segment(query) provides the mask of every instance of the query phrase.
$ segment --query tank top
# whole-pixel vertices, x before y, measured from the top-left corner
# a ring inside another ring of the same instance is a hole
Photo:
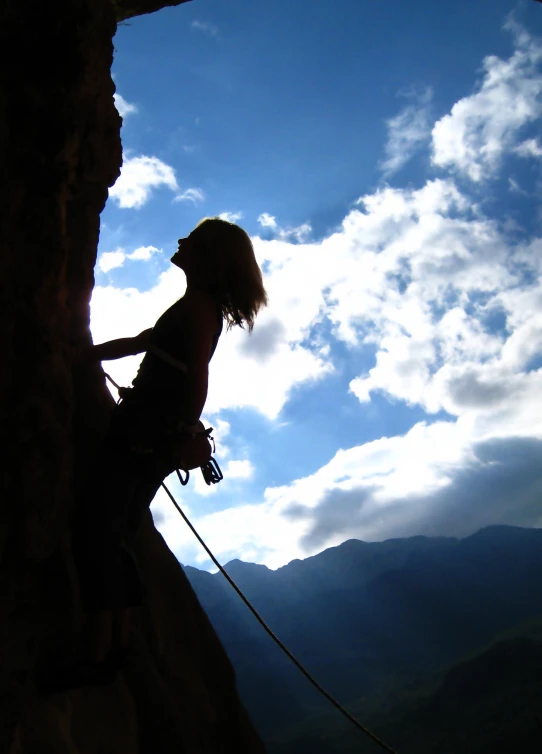
[[[170,416],[182,416],[185,407],[184,400],[185,373],[151,351],[147,351],[141,363],[137,374],[132,383],[130,394],[130,402],[151,405],[158,409],[163,406]],[[161,315],[152,330],[150,341],[158,348],[182,363],[187,364],[186,344],[183,335],[183,310],[186,305],[186,299],[181,298]],[[213,356],[221,334],[223,323],[221,310],[217,306],[217,322],[219,326],[212,345],[209,361]]]

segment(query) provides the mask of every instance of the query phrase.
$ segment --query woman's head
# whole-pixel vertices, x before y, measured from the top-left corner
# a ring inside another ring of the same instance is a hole
[[[220,218],[213,217],[202,220],[185,240],[185,246],[180,242],[178,254],[172,260],[184,269],[198,285],[210,290],[220,301],[224,318],[230,327],[237,325],[242,326],[246,323],[248,330],[252,329],[257,312],[267,304],[267,296],[263,284],[261,272],[255,257],[252,243],[247,233],[237,225]]]

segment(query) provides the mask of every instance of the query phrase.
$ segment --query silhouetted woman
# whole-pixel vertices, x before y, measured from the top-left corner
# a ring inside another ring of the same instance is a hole
[[[186,238],[182,238],[171,261],[185,272],[187,285],[185,294],[159,318],[154,327],[133,338],[120,339],[93,346],[85,360],[108,360],[146,352],[132,387],[115,410],[110,428],[98,458],[80,520],[73,538],[73,547],[87,619],[83,656],[78,664],[56,678],[58,689],[111,682],[120,666],[128,638],[131,616],[130,609],[142,603],[142,587],[131,548],[140,523],[162,481],[178,465],[172,457],[172,444],[179,433],[196,430],[207,397],[208,365],[217,345],[225,321],[228,328],[237,325],[251,330],[258,312],[268,301],[250,238],[239,226],[218,218],[209,218],[202,221]]]

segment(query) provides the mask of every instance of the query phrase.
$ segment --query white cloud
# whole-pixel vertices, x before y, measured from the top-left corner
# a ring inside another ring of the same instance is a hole
[[[103,272],[107,272],[115,268],[121,267],[124,263],[126,256],[123,249],[120,248],[110,252],[105,252],[100,255],[97,262],[99,269]]]
[[[529,363],[542,352],[542,279],[539,267],[541,239],[511,249],[500,234],[498,223],[484,216],[450,180],[433,180],[418,190],[385,188],[361,198],[337,232],[317,243],[293,243],[283,239],[253,239],[258,261],[266,264],[266,282],[271,306],[262,313],[251,336],[237,329],[223,336],[211,365],[210,388],[206,412],[214,418],[225,408],[251,407],[271,419],[276,418],[294,387],[323,377],[333,369],[327,346],[310,340],[311,327],[328,317],[335,337],[352,346],[371,344],[375,350],[374,365],[351,382],[351,389],[362,400],[370,400],[375,391],[433,413],[444,410],[451,417],[448,422],[420,423],[402,437],[385,438],[341,451],[315,474],[267,492],[264,501],[197,518],[197,525],[221,558],[246,557],[275,566],[342,541],[347,535],[371,539],[395,535],[394,522],[424,522],[420,506],[410,516],[409,499],[438,500],[466,468],[481,468],[474,451],[477,444],[517,438],[542,438],[542,370],[529,370]],[[183,275],[172,267],[149,292],[98,286],[92,299],[92,331],[97,341],[134,334],[152,325],[163,310],[183,293]],[[349,499],[356,524],[331,523],[326,500]],[[137,357],[106,365],[119,384],[128,384],[137,369]],[[504,328],[491,325],[491,314],[497,312],[504,318]],[[196,475],[196,492],[214,494]],[[180,540],[171,540],[167,520],[162,526],[174,551]],[[329,523],[329,538],[320,524],[319,520]],[[230,461],[235,474],[237,459]]]
[[[140,208],[150,197],[153,189],[165,186],[173,191],[177,191],[178,187],[174,169],[156,157],[140,156],[131,158],[124,158],[120,176],[114,185],[109,191],[109,196],[115,200],[121,208]]]
[[[208,22],[202,22],[195,19],[191,24],[191,28],[196,31],[199,31],[210,36],[219,37],[220,33],[218,28],[215,24]]]
[[[511,193],[519,194],[525,196],[529,196],[528,192],[521,188],[518,182],[514,178],[510,177],[508,179],[509,189]]]
[[[158,253],[162,251],[153,246],[143,246],[137,248],[131,254],[127,255],[127,259],[135,260],[146,261],[150,259],[153,254]]]
[[[250,479],[254,473],[254,468],[252,464],[249,460],[245,459],[246,460],[230,460],[225,468],[225,475],[230,478],[235,479]]]
[[[118,338],[134,336],[153,325],[166,308],[170,306],[184,294],[186,284],[184,273],[172,265],[166,272],[161,274],[155,287],[148,291],[141,292],[135,288],[119,288],[112,285],[94,287],[91,303],[91,329],[94,342],[99,343]],[[136,373],[143,355],[139,355],[104,363],[104,367],[120,386],[129,386]]]
[[[278,234],[279,238],[286,239],[294,238],[299,243],[306,241],[312,230],[310,223],[306,222],[296,227],[290,228],[282,228],[278,229]]]
[[[226,211],[219,214],[218,216],[222,219],[232,223],[236,223],[243,218],[243,212],[230,212]]]
[[[273,229],[277,227],[276,218],[265,212],[260,214],[257,220],[260,225],[265,228],[271,228]]]
[[[527,124],[539,118],[542,113],[542,78],[540,68],[542,57],[542,48],[539,43],[510,21],[506,27],[513,32],[517,48],[507,61],[493,55],[487,56],[483,61],[484,76],[475,93],[458,101],[449,114],[440,119],[433,128],[433,149],[432,162],[438,167],[455,169],[475,181],[480,181],[494,173],[498,167],[503,153],[510,150],[519,131]]]
[[[533,157],[538,158],[542,157],[542,147],[536,139],[528,139],[515,148],[515,152],[522,157]]]
[[[346,216],[341,231],[317,244],[295,245],[282,240],[254,239],[258,258],[268,263],[267,283],[274,304],[268,319],[258,323],[269,359],[263,362],[257,341],[255,363],[269,370],[269,383],[259,383],[256,393],[266,394],[268,384],[281,377],[281,369],[274,370],[274,349],[299,337],[299,333],[326,315],[333,321],[336,336],[350,344],[373,343],[376,349],[375,366],[352,382],[353,391],[367,401],[375,390],[430,412],[445,411],[452,417],[448,421],[420,422],[402,437],[386,437],[341,451],[315,473],[278,488],[268,488],[264,501],[202,516],[197,523],[209,544],[223,560],[239,557],[277,567],[296,557],[304,557],[355,536],[369,541],[419,532],[443,534],[456,514],[455,530],[460,534],[491,522],[491,515],[505,516],[511,508],[494,492],[500,509],[490,508],[486,520],[470,499],[470,474],[482,480],[486,467],[482,450],[495,442],[542,439],[542,370],[528,370],[530,362],[542,354],[542,277],[534,283],[531,276],[537,272],[542,240],[514,250],[506,246],[497,224],[473,208],[451,181],[436,180],[417,190],[387,188],[361,198],[359,207]],[[504,330],[488,324],[488,316],[500,311],[505,319]],[[469,500],[473,510],[452,513],[464,498]],[[530,271],[525,280],[516,267]],[[487,466],[494,472],[496,460]]]
[[[196,494],[203,497],[211,497],[215,495],[219,492],[227,491],[231,484],[240,481],[246,481],[253,477],[255,470],[251,462],[247,459],[239,460],[227,459],[224,465],[224,459],[220,452],[220,448],[217,447],[214,457],[219,464],[222,470],[223,476],[220,486],[206,483],[202,475],[198,469],[190,473],[193,478],[193,489]]]
[[[115,105],[120,115],[124,118],[131,114],[137,113],[138,109],[136,105],[129,103],[119,94],[115,92],[114,97]]]
[[[189,201],[196,204],[205,200],[205,194],[203,190],[198,188],[189,188],[176,196],[175,195],[174,201],[178,202],[185,201]]]
[[[421,93],[411,92],[407,96],[416,99],[415,104],[409,104],[394,117],[386,121],[388,137],[385,149],[386,158],[381,162],[381,168],[385,176],[389,176],[401,168],[427,140],[431,133],[429,105],[432,97],[432,90],[428,88]]]
[[[520,442],[522,450],[542,441],[542,370],[538,366],[542,350],[542,238],[530,238],[514,245],[499,220],[490,218],[450,177],[429,181],[419,188],[383,188],[360,198],[336,232],[317,242],[306,242],[309,229],[296,234],[280,227],[266,212],[257,219],[262,227],[273,229],[273,240],[253,239],[258,262],[264,266],[270,305],[260,316],[251,337],[237,329],[223,336],[212,362],[207,410],[214,426],[225,408],[250,408],[276,420],[293,390],[332,373],[333,338],[350,347],[350,368],[358,368],[349,388],[360,401],[360,419],[375,394],[424,410],[428,416],[400,437],[382,437],[338,452],[316,472],[266,491],[262,501],[250,505],[241,499],[234,508],[195,517],[196,526],[222,561],[236,556],[276,566],[355,536],[369,540],[415,533],[463,532],[493,520],[506,520],[512,500],[522,504],[539,489],[527,478],[524,491],[511,491],[495,476]],[[441,155],[441,166],[461,171],[477,180],[495,170],[504,149],[514,150],[518,127],[532,118],[538,94],[533,71],[538,59],[529,37],[517,31],[518,49],[508,61],[486,58],[484,78],[476,93],[460,102],[433,132],[434,156]],[[148,292],[104,286],[95,290],[92,302],[92,331],[97,341],[136,333],[152,325],[161,312],[183,292],[183,275],[172,267]],[[164,511],[160,497],[154,506],[162,515],[161,529],[181,560],[202,558],[180,525]],[[111,365],[112,376],[124,385],[134,376],[137,358]],[[249,462],[233,458],[224,445],[225,468],[248,474]],[[479,506],[473,479],[497,479]],[[333,337],[315,335],[315,326],[328,322]],[[509,115],[501,97],[509,90],[513,93]],[[448,421],[434,420],[437,413],[446,412]],[[223,423],[226,441],[230,425]],[[367,363],[369,348],[375,356]]]
[[[265,212],[256,219],[262,228],[268,228],[274,231],[277,238],[284,240],[293,239],[300,243],[306,241],[312,231],[312,227],[310,223],[306,222],[298,226],[287,228],[279,226],[275,217]]]
[[[99,268],[102,272],[108,272],[112,269],[122,267],[126,260],[144,261],[148,261],[154,253],[160,253],[162,251],[152,246],[144,246],[136,249],[132,253],[126,254],[123,248],[119,248],[111,252],[103,252],[98,259],[97,264]]]

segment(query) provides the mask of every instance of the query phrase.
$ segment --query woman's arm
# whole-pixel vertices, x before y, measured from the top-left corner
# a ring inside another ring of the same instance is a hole
[[[134,337],[117,339],[93,346],[84,353],[82,361],[93,362],[97,361],[118,359],[123,357],[137,354],[146,351],[149,346],[152,329],[151,327]]]

